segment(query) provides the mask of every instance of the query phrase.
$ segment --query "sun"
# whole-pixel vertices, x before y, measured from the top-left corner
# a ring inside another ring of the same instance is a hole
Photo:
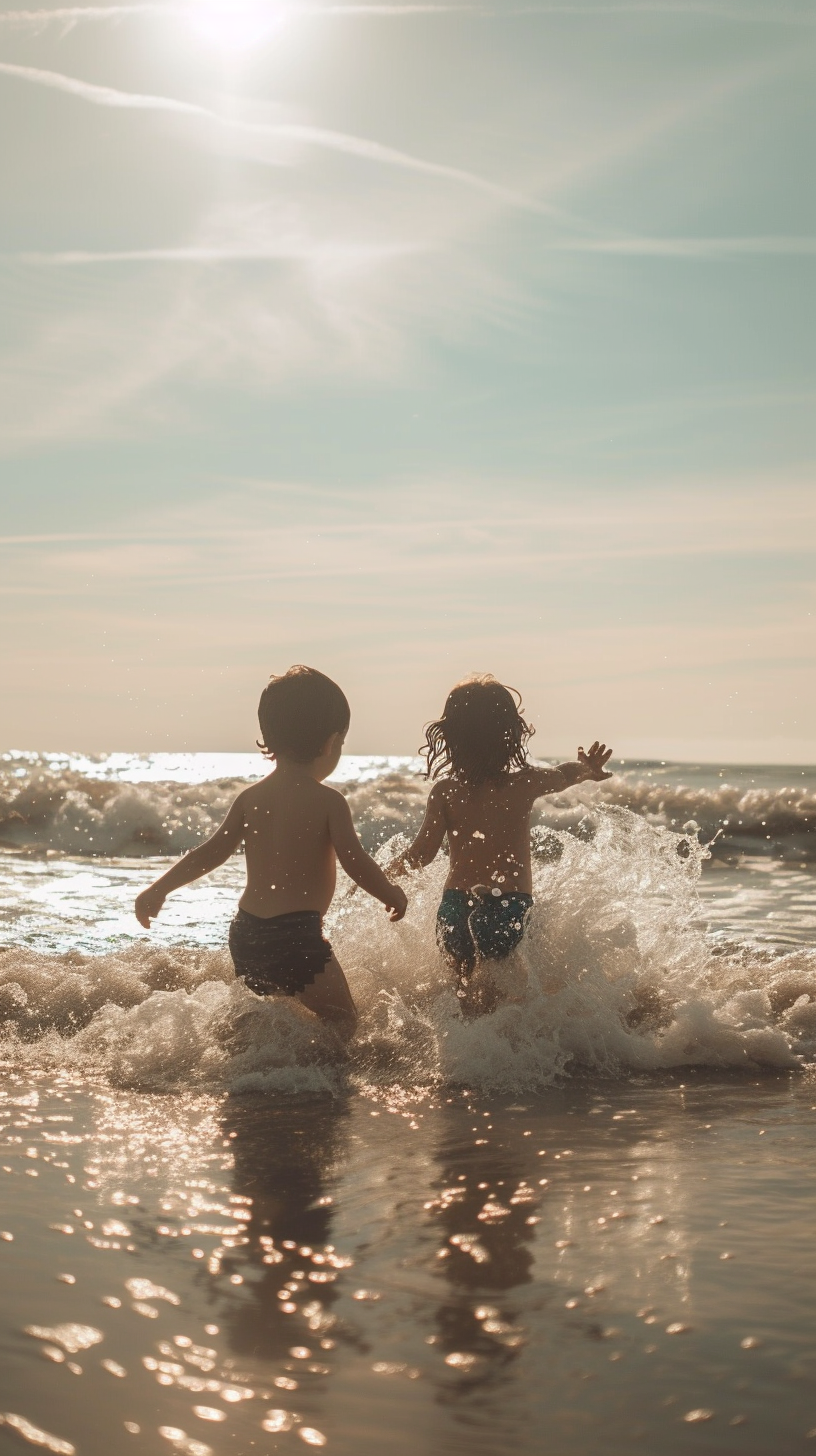
[[[287,18],[289,6],[278,0],[192,0],[188,8],[189,17],[194,29],[209,42],[223,50],[236,53],[248,50],[268,39]]]

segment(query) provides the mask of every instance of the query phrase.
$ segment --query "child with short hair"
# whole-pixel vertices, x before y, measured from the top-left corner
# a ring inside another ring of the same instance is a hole
[[[229,947],[237,974],[258,995],[293,995],[308,1009],[351,1036],[356,1026],[357,1012],[343,972],[322,932],[322,921],[334,895],[337,859],[353,881],[385,905],[393,922],[402,919],[408,906],[404,890],[391,882],[359,842],[345,796],[322,782],[336,769],[350,722],[350,707],[339,686],[319,671],[299,665],[271,678],[258,704],[262,752],[275,763],[271,774],[240,792],[220,827],[138,896],[135,908],[138,921],[147,928],[160,911],[167,894],[222,865],[243,840],[248,881],[229,931]]]
[[[522,717],[520,695],[488,675],[476,675],[457,684],[448,695],[442,718],[429,724],[421,753],[426,759],[426,776],[434,780],[423,823],[409,850],[390,864],[388,873],[397,874],[428,865],[434,859],[447,835],[451,864],[437,916],[437,942],[447,962],[458,974],[458,995],[468,997],[467,984],[478,961],[505,959],[520,943],[533,902],[530,833],[530,819],[535,800],[585,780],[605,780],[612,776],[604,770],[612,751],[596,741],[587,752],[579,747],[577,760],[546,769],[528,764],[526,745],[535,730]]]

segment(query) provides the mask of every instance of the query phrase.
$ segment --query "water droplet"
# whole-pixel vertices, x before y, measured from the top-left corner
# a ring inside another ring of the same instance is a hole
[[[474,1354],[467,1352],[453,1352],[444,1357],[447,1365],[456,1369],[469,1370],[475,1362],[476,1358]]]
[[[265,1419],[261,1423],[262,1429],[272,1433],[291,1430],[297,1417],[282,1409],[271,1409],[267,1411]]]
[[[315,1428],[309,1427],[301,1427],[298,1432],[299,1437],[307,1444],[314,1446],[322,1446],[326,1445],[326,1438],[324,1434]]]

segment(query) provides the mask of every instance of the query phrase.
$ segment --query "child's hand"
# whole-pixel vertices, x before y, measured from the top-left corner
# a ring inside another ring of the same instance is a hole
[[[145,928],[149,929],[151,920],[156,918],[164,903],[165,896],[152,886],[139,894],[135,902],[135,915],[140,924]]]
[[[398,922],[403,918],[406,912],[408,903],[405,893],[399,885],[391,885],[391,895],[386,907],[388,911],[391,922]]]
[[[605,766],[612,754],[612,750],[596,740],[586,753],[582,747],[578,747],[578,760],[585,770],[585,778],[597,781],[601,781],[613,777],[611,773],[605,771]]]

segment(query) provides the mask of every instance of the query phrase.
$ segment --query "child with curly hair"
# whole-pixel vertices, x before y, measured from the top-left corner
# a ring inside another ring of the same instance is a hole
[[[520,695],[486,674],[460,681],[448,695],[442,717],[428,725],[422,753],[426,760],[426,776],[434,780],[423,823],[411,847],[388,868],[391,875],[426,866],[435,858],[447,834],[451,865],[437,916],[437,941],[447,962],[458,974],[460,997],[466,998],[468,982],[478,962],[504,960],[520,943],[533,901],[530,820],[535,800],[586,780],[604,780],[612,776],[605,768],[612,751],[596,740],[586,752],[579,747],[577,759],[548,769],[528,763],[527,744],[534,730],[522,717]]]

